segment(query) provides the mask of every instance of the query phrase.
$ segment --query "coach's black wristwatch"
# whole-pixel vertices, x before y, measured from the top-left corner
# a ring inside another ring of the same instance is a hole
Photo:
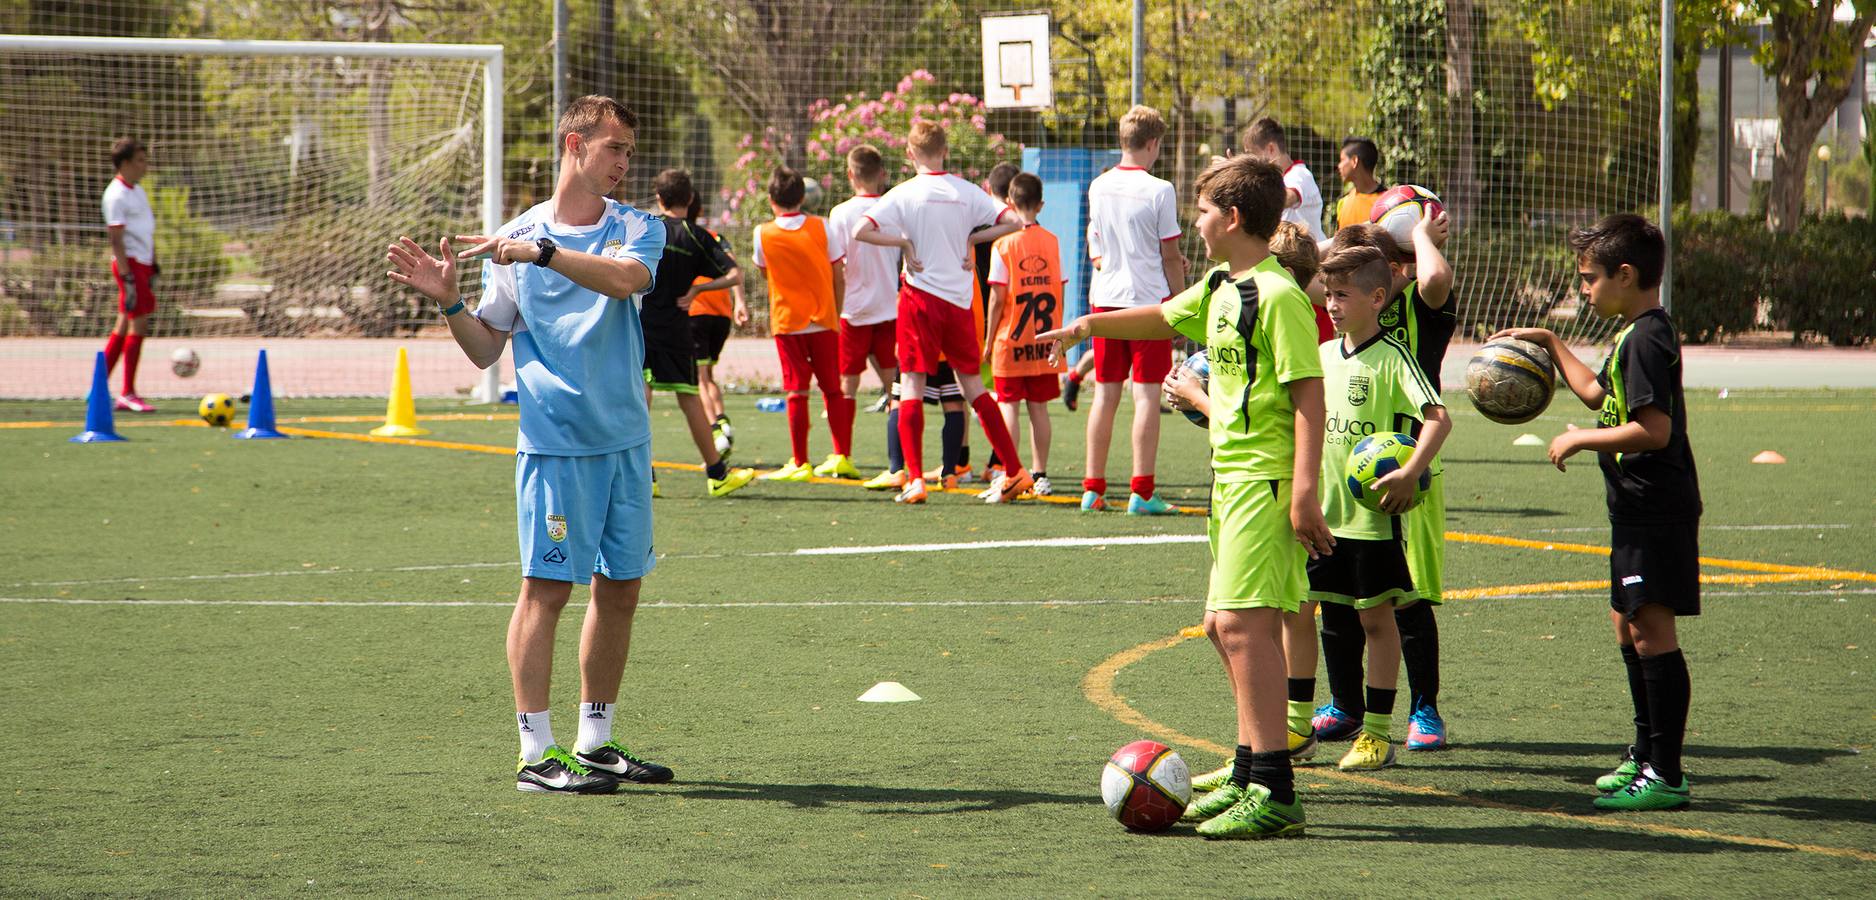
[[[558,248],[556,243],[548,238],[541,238],[536,241],[540,253],[534,265],[547,269]]]

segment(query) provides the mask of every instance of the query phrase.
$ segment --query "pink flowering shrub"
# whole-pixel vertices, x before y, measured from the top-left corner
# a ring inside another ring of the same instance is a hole
[[[893,185],[915,173],[904,151],[911,124],[917,119],[937,120],[946,129],[949,151],[946,169],[972,182],[979,182],[997,162],[1020,159],[1022,145],[987,130],[985,105],[977,97],[963,93],[941,93],[932,74],[920,68],[902,78],[894,88],[879,95],[849,94],[837,102],[819,99],[806,110],[810,133],[798,137],[769,127],[759,134],[744,134],[736,146],[741,151],[727,172],[709,224],[719,230],[726,230],[737,247],[745,245],[754,226],[772,217],[765,190],[771,171],[783,161],[786,147],[800,145],[805,177],[810,183],[809,211],[823,215],[853,194],[846,178],[845,156],[854,146],[871,143],[884,156]]]

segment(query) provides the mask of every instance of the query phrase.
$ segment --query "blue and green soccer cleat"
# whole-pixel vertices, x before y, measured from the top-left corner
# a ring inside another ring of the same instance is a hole
[[[1163,500],[1156,494],[1151,497],[1144,498],[1137,494],[1131,494],[1127,511],[1127,515],[1140,516],[1176,515],[1181,512],[1180,508]]]
[[[1338,741],[1350,739],[1360,732],[1362,725],[1362,716],[1358,714],[1352,715],[1341,710],[1331,701],[1316,708],[1312,723],[1315,735],[1320,741]]]

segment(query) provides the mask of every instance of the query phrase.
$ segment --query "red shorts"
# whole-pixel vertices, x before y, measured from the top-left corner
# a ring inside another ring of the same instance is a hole
[[[998,376],[994,377],[994,387],[997,400],[1001,403],[1030,402],[1047,402],[1058,398],[1061,393],[1060,376],[1052,373],[1035,375],[1008,377]]]
[[[152,282],[155,271],[153,266],[144,264],[134,259],[128,260],[134,279],[137,296],[137,302],[134,309],[126,305],[127,296],[123,277],[118,271],[117,261],[113,258],[111,262],[111,272],[120,289],[119,304],[120,311],[129,318],[137,318],[154,312],[156,305]]]
[[[901,287],[896,333],[901,370],[929,375],[937,374],[941,358],[959,373],[975,375],[980,371],[982,349],[979,342],[971,309],[960,307],[908,284]]]
[[[839,347],[837,332],[830,330],[816,332],[776,335],[774,339],[778,349],[782,371],[782,386],[785,391],[804,391],[808,389],[811,376],[818,381],[823,392],[838,390],[837,376]]]
[[[881,369],[898,369],[898,362],[895,346],[896,321],[891,320],[865,325],[853,325],[844,317],[840,321],[839,341],[840,372],[844,375],[860,375],[866,370],[869,356],[876,360]]]
[[[1110,383],[1128,380],[1130,370],[1134,383],[1159,384],[1170,373],[1172,366],[1172,343],[1170,339],[1152,340],[1126,340],[1095,337],[1093,341],[1096,381]],[[1094,308],[1095,313],[1119,311],[1115,308]]]

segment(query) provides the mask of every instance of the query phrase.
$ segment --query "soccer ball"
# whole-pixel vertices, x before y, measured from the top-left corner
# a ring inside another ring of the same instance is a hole
[[[178,348],[171,354],[172,370],[175,375],[182,378],[189,378],[196,374],[200,367],[200,358],[193,350],[186,348]]]
[[[1487,343],[1469,360],[1465,374],[1466,391],[1475,408],[1488,419],[1501,424],[1520,424],[1534,419],[1547,408],[1555,389],[1555,367],[1551,356],[1541,345],[1518,339],[1504,339]]]
[[[1151,740],[1138,740],[1118,749],[1104,767],[1101,782],[1102,797],[1109,812],[1125,827],[1132,831],[1149,832],[1165,830],[1178,821],[1190,799],[1191,791],[1189,770],[1183,759],[1172,749]]]
[[[1382,226],[1402,247],[1411,247],[1413,229],[1423,217],[1436,216],[1445,211],[1442,201],[1431,190],[1415,185],[1400,185],[1383,192],[1376,200],[1370,212],[1370,222]]]
[[[1382,493],[1371,488],[1375,481],[1399,469],[1408,462],[1417,446],[1417,441],[1406,433],[1382,432],[1364,438],[1353,447],[1348,458],[1346,484],[1355,500],[1368,509],[1379,511]],[[1421,495],[1431,487],[1431,472],[1424,472],[1420,477],[1414,504],[1418,503]]]
[[[1210,370],[1209,360],[1205,350],[1201,349],[1186,357],[1180,366],[1196,378],[1201,387],[1208,387]],[[1180,410],[1188,420],[1199,427],[1209,428],[1209,421],[1206,415],[1195,409]]]
[[[236,403],[229,395],[220,393],[205,395],[198,406],[199,416],[211,427],[225,428],[231,426],[236,414]]]

